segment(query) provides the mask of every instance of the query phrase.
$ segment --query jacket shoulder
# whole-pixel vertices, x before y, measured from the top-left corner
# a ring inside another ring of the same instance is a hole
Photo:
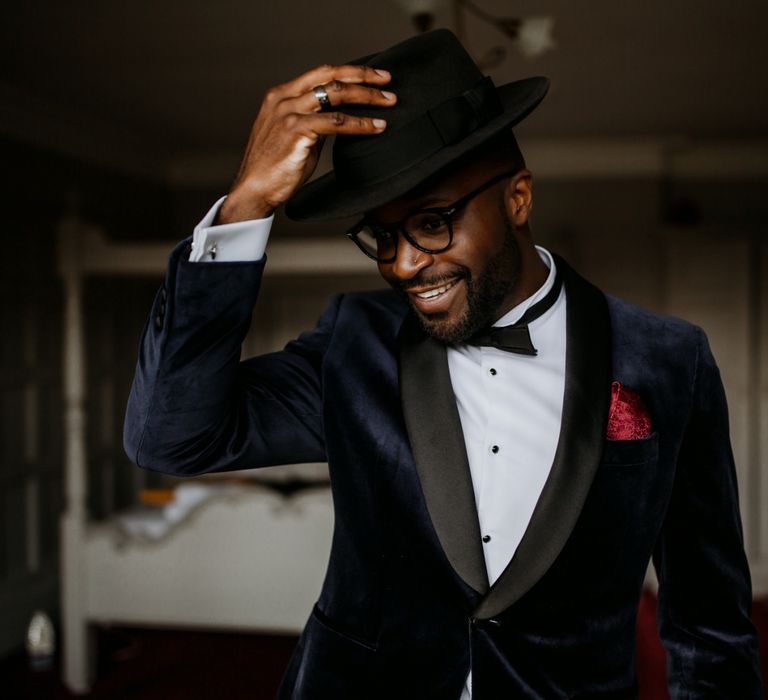
[[[677,317],[657,313],[619,298],[606,294],[615,347],[621,347],[629,345],[655,347],[661,350],[669,351],[695,348],[700,344],[704,335],[702,329],[693,323]]]

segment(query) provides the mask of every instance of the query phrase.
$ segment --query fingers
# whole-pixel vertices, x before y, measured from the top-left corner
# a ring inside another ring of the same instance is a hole
[[[375,69],[367,66],[349,65],[334,66],[330,65],[322,65],[302,75],[283,86],[291,96],[296,97],[312,90],[316,85],[328,83],[335,80],[347,83],[367,83],[373,85],[383,85],[390,81],[391,76],[388,71],[381,69]]]
[[[323,65],[306,73],[292,81],[271,89],[265,99],[265,105],[276,114],[288,117],[292,115],[304,115],[321,111],[321,104],[314,92],[314,88],[321,84],[325,89],[332,107],[337,108],[343,105],[371,105],[385,107],[393,106],[397,101],[396,95],[377,86],[386,84],[391,78],[389,72],[364,66],[346,65],[339,66]],[[347,121],[345,128],[349,125]]]
[[[394,105],[397,99],[394,93],[373,87],[345,82],[338,80],[333,80],[323,85],[326,91],[331,104],[334,108],[344,104],[372,105],[386,107]],[[285,106],[287,110],[305,113],[315,111],[320,111],[321,107],[319,101],[311,89],[309,92],[291,100],[285,100]]]
[[[291,114],[287,119],[287,128],[294,128],[309,136],[314,136],[318,135],[322,137],[334,134],[374,134],[381,133],[386,127],[386,121],[382,119],[352,116],[339,112],[323,112],[310,114]]]

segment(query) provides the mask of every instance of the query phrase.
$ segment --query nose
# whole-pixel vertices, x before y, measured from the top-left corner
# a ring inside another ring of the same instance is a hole
[[[433,255],[429,253],[422,251],[412,245],[400,231],[395,259],[391,264],[391,275],[401,281],[409,280],[415,277],[421,270],[433,263]]]

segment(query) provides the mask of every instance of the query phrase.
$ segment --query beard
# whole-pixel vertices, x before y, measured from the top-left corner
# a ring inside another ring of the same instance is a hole
[[[462,343],[497,320],[502,304],[517,283],[520,275],[520,252],[511,222],[507,222],[507,229],[502,247],[486,266],[475,275],[466,266],[456,266],[452,271],[433,277],[418,280],[418,284],[434,286],[450,279],[463,279],[466,287],[466,305],[464,311],[455,319],[447,312],[425,314],[421,312],[409,301],[411,308],[425,333],[442,343],[449,344]],[[409,286],[415,286],[416,282],[412,281]],[[400,289],[405,295],[405,286]]]

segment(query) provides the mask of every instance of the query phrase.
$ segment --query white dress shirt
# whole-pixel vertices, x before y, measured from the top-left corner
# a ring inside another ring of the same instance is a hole
[[[536,356],[521,355],[489,347],[480,347],[461,344],[448,348],[449,371],[462,427],[475,496],[488,578],[491,585],[495,582],[513,556],[524,534],[552,466],[560,432],[565,382],[566,305],[564,287],[553,306],[529,324],[530,339],[538,352]],[[537,251],[550,271],[545,283],[532,295],[499,319],[493,326],[511,325],[518,321],[529,307],[544,297],[554,285],[556,271],[554,262],[549,252],[537,245]],[[460,699],[471,700],[471,669]]]
[[[449,347],[447,353],[450,376],[462,426],[475,497],[489,582],[495,582],[514,554],[523,536],[552,466],[559,436],[565,383],[566,312],[565,290],[561,289],[554,306],[529,324],[531,339],[538,352],[536,356],[519,355],[490,347],[479,347],[460,344]],[[194,230],[191,262],[211,262],[259,260],[263,257],[273,218],[212,226],[223,197],[211,209]],[[513,324],[521,318],[528,308],[546,295],[555,282],[555,264],[549,252],[538,245],[536,250],[550,271],[545,283],[530,297],[512,309],[493,325],[499,326]],[[471,669],[460,699],[471,700]]]
[[[477,508],[489,581],[492,585],[511,559],[525,531],[552,465],[559,435],[563,401],[565,373],[565,294],[562,288],[559,297],[551,308],[528,325],[531,339],[538,352],[536,356],[523,355],[488,347],[457,345],[448,348],[448,363],[465,441]],[[493,326],[504,326],[516,323],[529,308],[548,293],[555,281],[554,261],[548,251],[537,247],[540,256],[550,270],[547,280],[533,295],[515,307],[497,321]]]

